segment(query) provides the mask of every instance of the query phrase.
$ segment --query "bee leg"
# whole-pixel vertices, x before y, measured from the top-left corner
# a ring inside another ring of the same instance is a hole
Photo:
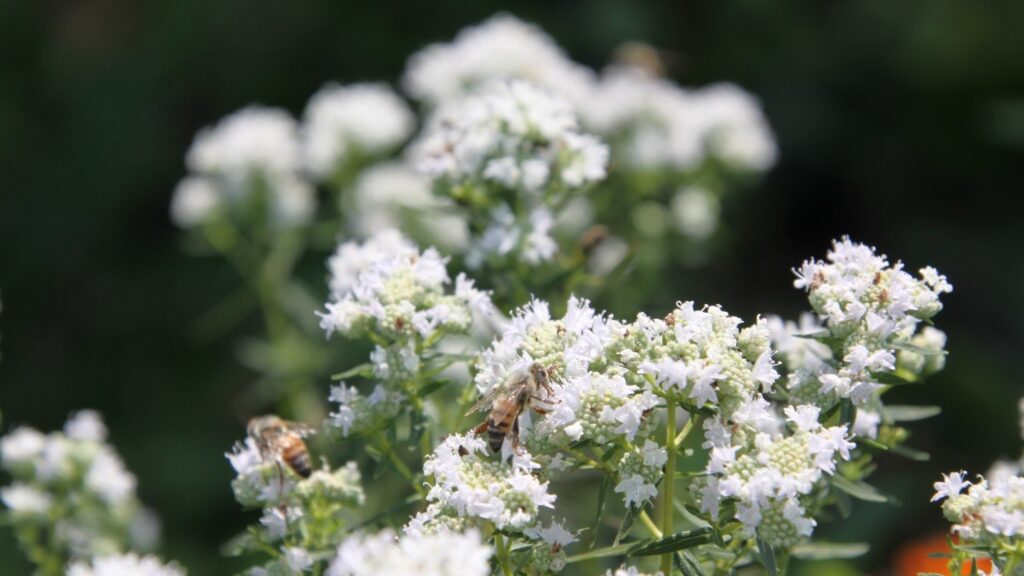
[[[488,423],[486,418],[481,424],[477,426],[472,430],[474,434],[479,435],[483,434],[487,431],[488,427]]]
[[[519,418],[515,417],[511,433],[511,442],[512,448],[515,453],[520,453],[520,439]]]
[[[284,495],[284,473],[282,465],[280,459],[276,459],[276,463],[278,471],[279,481],[279,495],[278,500],[279,502],[283,501]]]
[[[539,414],[544,415],[548,414],[551,411],[544,408],[539,408],[536,403],[531,403],[529,407]],[[536,396],[531,396],[531,399],[541,403],[545,402],[543,398]]]

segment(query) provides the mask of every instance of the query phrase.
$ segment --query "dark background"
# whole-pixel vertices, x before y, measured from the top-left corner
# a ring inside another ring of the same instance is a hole
[[[240,513],[230,494],[231,471],[221,455],[243,431],[232,402],[254,377],[235,361],[233,336],[203,343],[191,335],[191,323],[238,284],[230,268],[216,259],[187,257],[166,213],[171,191],[183,171],[183,155],[197,129],[253,101],[301,112],[306,100],[324,81],[397,80],[407,56],[429,41],[449,40],[457,30],[504,9],[544,27],[576,60],[598,68],[622,40],[641,39],[667,50],[674,77],[686,86],[731,80],[760,96],[780,144],[781,161],[758,187],[725,206],[728,245],[676,298],[716,303],[747,319],[767,310],[793,316],[806,302],[791,286],[791,268],[810,255],[823,255],[831,238],[848,233],[917,269],[931,263],[957,287],[936,323],[950,335],[948,369],[925,386],[901,391],[903,400],[943,406],[943,416],[914,426],[913,445],[933,453],[932,462],[915,463],[884,456],[876,483],[904,500],[900,508],[860,503],[849,521],[819,530],[825,538],[870,541],[874,550],[857,565],[873,574],[887,574],[894,554],[907,542],[944,526],[938,508],[927,503],[938,472],[962,468],[983,472],[996,457],[1016,457],[1021,447],[1016,401],[1024,392],[1024,262],[1020,229],[1024,187],[1024,2],[947,0],[623,2],[438,3],[178,0],[173,2],[96,0],[0,2],[0,351],[0,401],[5,427],[25,422],[44,430],[58,428],[71,410],[92,406],[106,414],[114,442],[140,480],[140,497],[162,515],[165,533],[164,556],[182,561],[193,575],[228,573],[217,547],[252,518]],[[0,539],[2,573],[28,574],[5,532]],[[651,311],[667,310],[672,302],[655,302]]]

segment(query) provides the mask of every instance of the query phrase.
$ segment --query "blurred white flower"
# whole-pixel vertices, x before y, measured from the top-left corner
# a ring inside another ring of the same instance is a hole
[[[673,198],[671,202],[671,207],[677,228],[684,235],[697,240],[704,240],[711,236],[718,227],[719,217],[719,201],[712,193],[701,187],[692,186],[680,189]]]
[[[397,147],[411,134],[415,120],[406,103],[385,84],[355,84],[344,86],[332,83],[325,86],[312,96],[305,111],[302,128],[302,139],[305,164],[314,175],[322,179],[329,178],[353,154],[376,155]]]
[[[185,571],[175,565],[163,564],[158,558],[151,556],[140,556],[133,554],[106,556],[94,558],[88,562],[77,562],[71,565],[67,572],[67,576],[185,576]]]
[[[345,211],[350,228],[357,235],[364,238],[371,237],[380,230],[401,229],[422,238],[424,242],[443,248],[448,253],[458,253],[467,249],[469,232],[465,220],[457,214],[448,200],[432,194],[429,180],[403,163],[387,162],[372,166],[360,174],[350,193],[342,197],[351,204],[351,209]]]
[[[523,22],[508,14],[499,14],[478,25],[461,30],[452,43],[430,45],[413,55],[409,60],[403,80],[404,89],[416,99],[424,100],[434,105],[455,99],[493,80],[524,79],[543,87],[575,103],[584,102],[593,89],[593,73],[588,69],[572,62],[550,37],[537,27]]]
[[[375,535],[352,534],[339,546],[337,555],[326,572],[326,576],[457,576],[487,576],[491,573],[489,559],[493,552],[490,546],[485,545],[477,531],[471,530],[465,533],[445,532],[427,535],[407,534],[400,537],[390,530],[384,530]]]

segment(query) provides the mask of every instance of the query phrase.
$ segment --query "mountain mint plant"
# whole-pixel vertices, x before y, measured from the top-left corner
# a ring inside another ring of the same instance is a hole
[[[255,310],[265,328],[241,347],[240,357],[258,378],[242,404],[255,415],[272,411],[295,421],[287,446],[254,432],[228,454],[234,498],[251,513],[249,528],[226,546],[254,576],[543,575],[558,574],[669,575],[785,574],[794,558],[835,551],[815,541],[818,524],[850,513],[852,499],[887,500],[867,482],[878,450],[920,459],[901,423],[935,412],[930,408],[886,404],[888,391],[943,369],[946,335],[933,325],[951,283],[930,266],[912,274],[871,247],[843,237],[825,255],[796,267],[794,286],[808,296],[808,309],[796,322],[769,315],[741,319],[717,304],[686,301],[688,273],[674,265],[708,253],[725,201],[745,182],[771,168],[780,154],[758,100],[732,84],[685,90],[667,79],[658,58],[623,57],[599,75],[572,61],[543,31],[501,14],[411,57],[402,86],[423,112],[419,121],[402,96],[383,83],[329,84],[311,98],[300,122],[283,109],[249,106],[199,133],[185,159],[189,173],[174,192],[170,217],[187,231],[190,249],[221,255],[237,272],[243,287],[196,323],[198,335],[224,334]],[[12,480],[0,493],[7,521],[42,576],[182,575],[183,569],[131,552],[136,481],[108,444],[98,415],[83,411],[50,436],[19,426],[0,441],[2,463]],[[971,482],[954,472],[935,487],[965,547],[952,560],[988,553],[1008,575],[1020,566],[1023,485],[1017,468]],[[314,281],[300,277],[305,262],[319,270]]]

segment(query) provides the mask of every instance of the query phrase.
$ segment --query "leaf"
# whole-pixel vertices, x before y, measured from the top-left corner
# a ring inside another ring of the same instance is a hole
[[[659,555],[689,548],[710,542],[712,529],[705,527],[678,532],[651,542],[641,543],[629,551],[630,556],[642,556]]]
[[[236,557],[259,549],[259,542],[255,535],[250,531],[246,531],[238,534],[223,544],[221,548],[221,554],[230,557]]]
[[[675,555],[676,564],[684,576],[707,576],[700,564],[689,551],[683,551],[676,554]]]
[[[363,363],[343,372],[335,374],[331,376],[331,380],[343,380],[357,376],[366,377],[372,376],[372,367],[370,363]]]
[[[424,398],[435,392],[450,382],[447,380],[436,380],[426,384],[419,389],[418,394],[421,398]]]
[[[915,450],[901,445],[890,447],[890,452],[904,457],[914,461],[925,462],[930,460],[930,454],[926,452]]]
[[[871,374],[872,378],[879,383],[892,386],[899,386],[916,384],[920,384],[921,380],[911,380],[890,372],[879,372]]]
[[[593,537],[590,544],[589,548],[592,549],[596,543],[598,536],[598,529],[601,525],[601,521],[604,513],[607,495],[611,487],[612,479],[611,475],[605,474],[602,483],[598,496],[596,516],[594,524],[595,528]]]
[[[892,405],[882,407],[882,411],[886,419],[896,422],[907,422],[923,420],[941,414],[941,407],[937,406]]]
[[[774,552],[771,547],[761,537],[757,537],[757,544],[762,563],[766,570],[770,576],[778,576],[778,572]]]
[[[878,450],[883,451],[889,451],[890,447],[882,443],[870,438],[859,436],[857,436],[855,440],[858,444]]]
[[[630,506],[628,506],[624,517],[619,529],[613,542],[613,546],[617,546],[628,533],[639,515],[641,508]]]
[[[915,353],[921,355],[927,356],[944,355],[949,353],[945,350],[937,350],[925,348],[908,343],[902,342],[891,342],[887,344],[896,349]]]
[[[838,543],[822,541],[813,541],[795,545],[791,551],[792,555],[798,558],[810,560],[850,559],[859,557],[867,553],[871,547],[866,543]]]
[[[637,543],[633,542],[619,544],[604,548],[570,556],[566,558],[566,564],[612,556],[620,556],[625,554]]]
[[[844,340],[840,338],[833,336],[832,337],[828,331],[821,331],[813,333],[794,334],[795,337],[814,340],[827,346],[834,351],[842,347]]]
[[[860,480],[854,481],[839,475],[832,476],[833,485],[837,488],[855,498],[866,501],[884,503],[891,499],[882,493],[874,487]]]

